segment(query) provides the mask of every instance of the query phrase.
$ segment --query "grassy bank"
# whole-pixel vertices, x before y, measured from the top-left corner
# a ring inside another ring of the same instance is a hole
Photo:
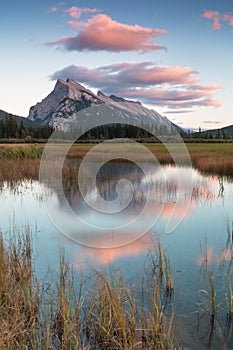
[[[145,263],[145,268],[140,287],[140,280],[137,286],[137,290],[141,290],[140,297],[136,292],[135,287],[125,282],[122,273],[113,271],[100,273],[95,272],[91,280],[93,285],[85,287],[81,273],[77,275],[70,265],[66,263],[62,253],[60,259],[60,267],[56,281],[44,285],[37,277],[33,264],[32,239],[28,228],[22,235],[14,232],[11,239],[6,241],[1,234],[0,239],[0,349],[29,350],[47,350],[51,349],[64,350],[96,349],[101,350],[117,349],[121,350],[136,349],[179,349],[175,345],[173,321],[173,316],[165,316],[165,307],[172,296],[171,282],[172,278],[170,265],[160,246],[156,246]]]
[[[40,159],[42,155],[44,147],[43,145],[0,145],[0,181],[7,180],[14,180],[26,178],[38,178]],[[232,143],[188,143],[186,146],[190,156],[193,166],[202,172],[209,174],[231,177],[233,177],[233,147]],[[156,157],[161,164],[173,164],[174,162],[172,156],[162,144],[149,144],[144,144]],[[75,144],[70,149],[68,155],[68,159],[83,158],[87,152],[89,152],[94,145],[92,144]],[[57,148],[59,155],[59,147],[55,145]],[[182,160],[182,152],[180,156]]]

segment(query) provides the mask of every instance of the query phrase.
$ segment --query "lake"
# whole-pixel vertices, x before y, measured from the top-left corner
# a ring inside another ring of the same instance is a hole
[[[36,181],[23,181],[13,185],[4,183],[0,191],[1,215],[0,229],[6,236],[15,228],[29,226],[34,235],[33,242],[34,248],[35,268],[40,278],[45,281],[51,278],[50,271],[59,269],[59,251],[64,249],[66,258],[77,271],[82,271],[87,276],[96,270],[103,271],[110,266],[121,270],[129,283],[139,287],[148,252],[153,250],[154,243],[159,241],[171,263],[174,282],[174,292],[169,302],[169,307],[174,311],[176,335],[181,345],[188,349],[231,349],[233,338],[233,320],[227,321],[227,300],[232,292],[229,286],[233,281],[232,263],[233,259],[233,181],[215,176],[205,176],[191,168],[167,166],[148,168],[146,176],[140,167],[129,161],[118,160],[108,162],[99,169],[95,184],[80,190],[75,180],[63,181],[63,191],[48,183]],[[216,318],[214,323],[210,322],[210,313],[211,287],[210,280],[214,281]]]

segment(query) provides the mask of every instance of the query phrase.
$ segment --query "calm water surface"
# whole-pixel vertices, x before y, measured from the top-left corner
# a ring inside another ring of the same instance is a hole
[[[213,176],[203,176],[195,170],[187,168],[164,167],[149,175],[155,186],[145,194],[145,179],[141,170],[135,166],[123,164],[106,164],[97,175],[96,188],[86,192],[90,202],[95,202],[98,193],[105,201],[114,201],[117,197],[116,185],[119,179],[126,178],[133,184],[133,196],[129,205],[118,215],[91,212],[73,183],[65,187],[65,195],[57,192],[47,184],[25,181],[12,188],[5,183],[0,191],[1,219],[0,225],[1,231],[8,235],[13,229],[29,225],[35,234],[34,243],[35,264],[38,275],[45,280],[50,278],[50,270],[59,270],[59,250],[64,249],[67,258],[77,270],[81,270],[88,275],[94,269],[102,270],[110,265],[121,269],[129,283],[140,284],[147,252],[153,248],[153,242],[160,241],[171,261],[175,286],[172,303],[175,314],[176,333],[182,345],[189,349],[232,349],[233,337],[233,321],[226,327],[226,304],[225,297],[229,281],[233,282],[232,270],[233,252],[232,244],[233,200],[233,182]],[[155,223],[148,232],[140,237],[136,237],[130,230],[120,233],[120,237],[115,237],[115,228],[128,219],[138,215],[147,204],[146,220],[150,221],[153,216]],[[208,276],[211,270],[214,275],[218,308],[217,321],[211,330],[208,313],[203,312],[205,297],[201,290],[209,290]],[[64,203],[68,203],[73,212],[81,213],[83,217],[88,219],[92,226],[90,233],[86,226],[76,226],[73,218],[66,210]],[[65,236],[47,214],[45,207],[54,213],[54,218],[58,217],[64,221],[67,230]],[[93,233],[93,227],[101,225],[113,228],[103,232],[103,228]],[[89,242],[95,242],[97,247],[109,247],[104,249],[85,246]],[[131,243],[116,247],[118,242],[126,242],[128,236]],[[74,240],[85,244],[75,243]]]

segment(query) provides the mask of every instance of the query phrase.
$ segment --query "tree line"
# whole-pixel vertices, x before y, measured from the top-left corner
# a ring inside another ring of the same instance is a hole
[[[0,119],[0,139],[10,139],[8,138],[23,139],[28,138],[28,139],[32,138],[37,139],[48,139],[54,130],[52,127],[48,126],[39,127],[30,125],[29,126],[25,120],[25,122],[21,119],[16,119],[16,117],[12,115],[10,115],[3,119]]]
[[[176,135],[177,131],[172,123],[168,128],[166,125],[159,126],[155,124],[153,126],[142,122],[140,128],[133,125],[117,123],[102,125],[85,132],[77,125],[72,127],[69,131],[56,130],[56,136],[60,139],[76,139],[77,134],[82,136],[78,140],[104,140],[118,138],[128,138],[158,141],[156,136],[165,135]],[[38,126],[27,120],[28,119],[18,118],[13,115],[10,115],[0,120],[0,139],[19,139],[21,140],[26,139],[27,141],[34,140],[48,140],[51,135],[55,130],[54,128],[48,125],[44,126]],[[206,131],[201,131],[193,133],[189,131],[187,133],[183,130],[179,130],[180,136],[187,141],[196,139],[231,140],[233,135],[222,130]]]
[[[137,127],[133,125],[116,123],[112,124],[102,125],[85,132],[77,126],[73,126],[69,131],[56,130],[56,137],[60,139],[75,139],[77,135],[81,135],[80,140],[102,140],[118,138],[148,139],[152,138],[156,139],[155,135],[167,135],[176,134],[176,130],[172,126],[168,129],[166,125],[157,126],[155,123],[153,126],[141,123],[141,127]],[[49,125],[45,126],[37,126],[30,123],[26,120],[19,119],[12,115],[10,115],[0,120],[0,139],[26,139],[28,140],[33,139],[40,140],[38,139],[48,140],[55,129]]]
[[[77,135],[81,135],[80,140],[103,140],[119,138],[145,139],[151,139],[149,138],[157,139],[156,136],[161,135],[169,135],[178,133],[173,127],[168,129],[166,125],[161,125],[159,128],[156,124],[152,126],[153,125],[145,124],[141,123],[141,128],[133,125],[127,124],[114,123],[112,124],[107,124],[99,126],[85,132],[77,126],[72,128],[67,132],[59,130],[56,131],[56,137],[63,139],[75,139]]]

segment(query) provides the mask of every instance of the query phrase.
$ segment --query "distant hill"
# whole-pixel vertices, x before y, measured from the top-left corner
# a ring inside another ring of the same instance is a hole
[[[233,125],[229,125],[231,126],[223,127],[224,128],[210,130],[209,133],[210,131],[212,135],[217,135],[219,133],[223,134],[224,132],[227,135],[233,135]]]
[[[36,139],[44,139],[42,140],[48,139],[53,131],[53,128],[47,126],[43,127],[39,126],[31,120],[0,110],[0,136],[1,142],[6,142],[3,140],[12,139],[21,139],[21,140],[25,139],[29,140]]]
[[[197,132],[192,135],[195,137],[205,138],[224,139],[233,139],[233,125],[228,125],[230,126],[222,127],[224,128],[206,130],[201,132]]]
[[[24,127],[27,128],[34,128],[38,127],[34,122],[26,118],[15,115],[12,114],[2,110],[0,110],[0,120],[6,120],[8,118],[14,118],[16,121],[18,128],[23,122]]]

